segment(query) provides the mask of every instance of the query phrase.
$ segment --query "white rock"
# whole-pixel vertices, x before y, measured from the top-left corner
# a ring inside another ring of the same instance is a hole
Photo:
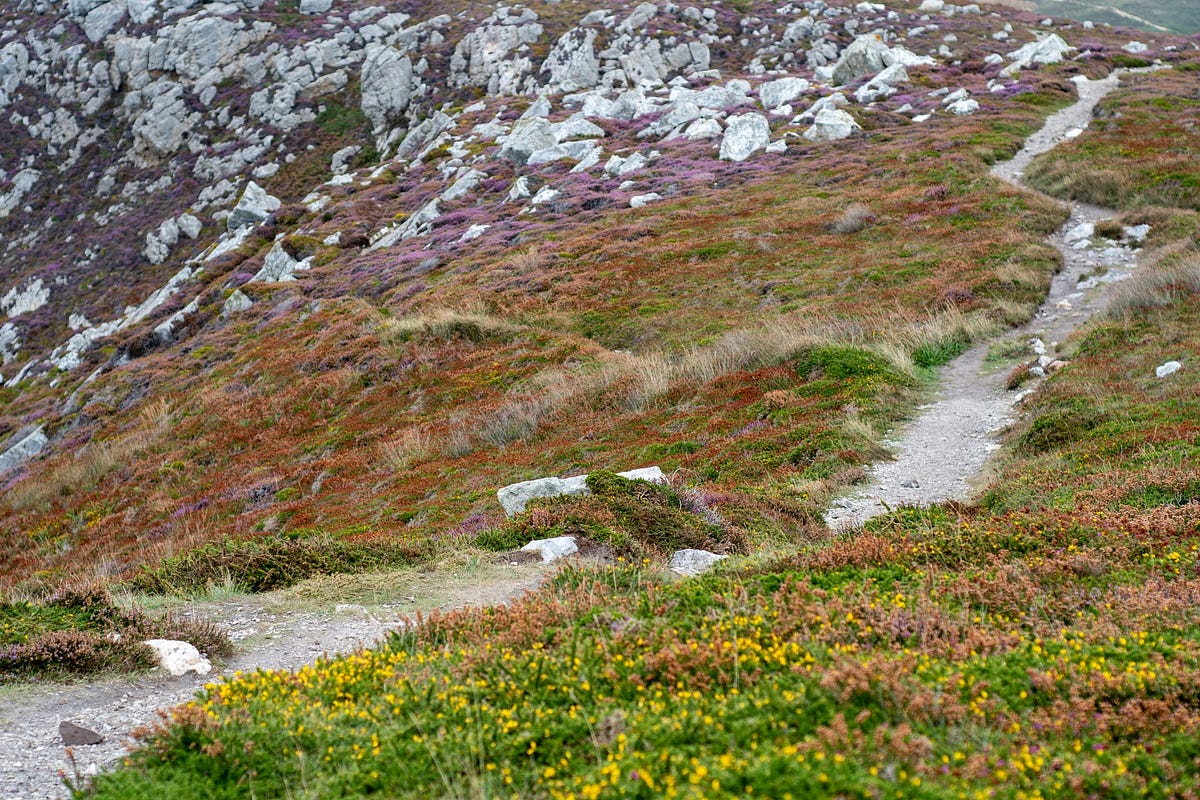
[[[704,550],[696,549],[684,549],[675,552],[670,561],[670,569],[675,573],[686,576],[694,576],[709,571],[716,563],[728,557]]]
[[[1067,244],[1072,244],[1092,238],[1096,227],[1093,223],[1084,221],[1073,227],[1065,234],[1064,239]]]
[[[643,207],[651,203],[662,199],[662,195],[652,192],[644,194],[632,196],[629,201],[630,207],[635,209]]]
[[[333,6],[333,0],[300,0],[299,11],[303,14],[321,14],[330,11]]]
[[[1133,40],[1122,46],[1122,50],[1131,54],[1138,54],[1146,52],[1150,49],[1146,44],[1139,41]]]
[[[488,224],[473,224],[468,229],[460,238],[458,241],[462,243],[468,242],[478,238],[488,231],[492,226]]]
[[[251,278],[250,283],[265,282],[288,282],[296,280],[294,272],[311,269],[311,258],[298,261],[290,256],[277,241],[266,257],[262,268]]]
[[[787,145],[785,140],[780,139],[768,145],[764,150],[764,152],[772,154],[781,154],[787,152]]]
[[[190,671],[194,671],[199,675],[206,675],[212,670],[212,664],[200,654],[196,647],[189,643],[175,640],[152,639],[145,642],[155,653],[161,667],[173,676],[181,676]]]
[[[967,98],[951,103],[947,106],[947,110],[957,116],[966,116],[974,113],[979,110],[980,106],[978,102],[972,98]]]
[[[50,294],[50,287],[39,277],[26,284],[24,288],[19,290],[14,285],[0,300],[0,311],[4,312],[9,318],[14,317],[37,310],[47,304]]]
[[[1007,54],[1012,63],[1002,71],[1002,74],[1014,75],[1021,69],[1038,64],[1049,64],[1061,62],[1066,55],[1075,49],[1056,34],[1050,34],[1042,38],[1027,44]]]
[[[821,142],[838,140],[848,138],[862,129],[851,115],[843,110],[825,108],[818,112],[812,126],[803,133],[803,137],[808,140]]]
[[[757,113],[747,113],[729,117],[726,123],[726,129],[721,143],[719,156],[721,160],[740,162],[745,160],[755,152],[765,148],[770,142],[770,127],[765,117]]]
[[[260,224],[274,211],[280,207],[281,201],[277,198],[270,195],[254,181],[250,181],[227,220],[227,230],[234,231],[244,226]]]
[[[759,99],[765,109],[774,109],[782,105],[790,103],[809,89],[809,82],[805,79],[793,77],[787,77],[763,83],[759,88]]]
[[[1151,226],[1147,224],[1141,224],[1133,226],[1128,226],[1123,228],[1123,233],[1124,237],[1136,242],[1142,243],[1150,231]]]
[[[943,11],[945,7],[945,0],[923,0],[919,7],[919,12],[926,13],[934,13]]]
[[[5,449],[0,454],[0,474],[4,473],[25,463],[42,452],[49,441],[42,426],[37,426],[33,428],[22,429],[8,439],[5,445]]]
[[[1171,360],[1173,361],[1168,361],[1156,368],[1155,372],[1156,378],[1163,378],[1173,374],[1182,368],[1182,364],[1178,361]]]
[[[691,123],[683,132],[683,136],[689,140],[704,139],[711,139],[719,137],[722,133],[722,129],[720,124],[716,119],[698,119]]]
[[[227,299],[222,307],[221,317],[226,318],[249,308],[253,305],[253,301],[238,288]]]
[[[534,540],[523,546],[520,551],[527,552],[535,552],[540,554],[544,563],[549,563],[572,555],[580,551],[574,536],[563,536],[548,539]]]
[[[509,517],[523,512],[528,502],[534,499],[568,495],[589,495],[590,491],[586,484],[587,474],[563,479],[551,477],[516,483],[502,488],[497,492],[497,498]],[[659,467],[655,466],[617,473],[622,477],[634,480],[641,480],[664,485],[668,484],[668,479]]]

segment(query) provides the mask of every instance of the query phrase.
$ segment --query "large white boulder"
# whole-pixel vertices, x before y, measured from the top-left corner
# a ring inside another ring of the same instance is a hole
[[[698,575],[708,571],[718,562],[728,556],[713,553],[709,551],[697,549],[685,549],[674,552],[669,564],[670,570],[680,575],[691,576]]]
[[[546,539],[534,540],[523,546],[520,551],[527,552],[535,552],[540,554],[544,563],[549,563],[573,555],[579,551],[575,537],[569,536],[563,536]]]
[[[803,133],[803,137],[811,141],[823,142],[845,139],[861,131],[861,127],[850,114],[843,110],[826,108],[818,112],[812,126]]]
[[[587,495],[591,493],[586,484],[587,474],[563,479],[551,477],[516,483],[502,488],[497,493],[497,497],[507,516],[513,516],[523,512],[528,502],[534,499],[570,495]],[[659,467],[654,466],[617,473],[622,477],[633,480],[642,480],[663,485],[669,484],[668,479]]]
[[[754,153],[770,145],[770,132],[769,125],[765,117],[757,113],[747,113],[728,117],[724,136],[721,143],[719,156],[721,160],[740,162],[745,160]]]
[[[175,640],[152,639],[145,642],[155,653],[161,667],[173,676],[181,676],[190,671],[202,675],[208,674],[212,668],[211,663],[199,653],[196,647],[187,642]]]
[[[782,105],[791,103],[809,89],[809,82],[803,78],[791,77],[786,77],[764,83],[759,88],[759,99],[764,108],[770,110]]]
[[[1022,69],[1033,65],[1044,64],[1051,64],[1061,62],[1067,54],[1075,49],[1056,34],[1050,34],[1042,38],[1027,44],[1007,54],[1009,59],[1012,63],[1001,72],[1006,75],[1014,75]]]
[[[234,231],[245,226],[256,225],[264,221],[274,211],[280,208],[281,202],[278,198],[270,195],[254,181],[250,181],[227,220],[227,230]]]

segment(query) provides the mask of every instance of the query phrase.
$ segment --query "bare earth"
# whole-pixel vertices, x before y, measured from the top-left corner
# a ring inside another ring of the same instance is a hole
[[[1006,390],[1007,369],[985,369],[989,343],[980,344],[945,366],[937,398],[890,442],[896,460],[876,464],[869,472],[868,481],[852,494],[835,501],[824,519],[832,529],[851,529],[899,505],[924,505],[967,498],[991,453],[999,448],[998,435],[1013,421],[1016,405],[1025,393]],[[1070,220],[1048,241],[1063,253],[1064,267],[1054,279],[1048,296],[1031,321],[1010,336],[1028,340],[1040,338],[1053,358],[1055,343],[1061,342],[1106,305],[1112,286],[1136,268],[1137,249],[1098,244],[1077,249],[1066,242],[1067,234],[1081,224],[1115,217],[1117,212],[1072,202]],[[1033,157],[1047,151],[1088,125],[1096,104],[1118,85],[1117,73],[1102,80],[1075,79],[1080,100],[1048,118],[1043,128],[1031,136],[1014,159],[994,166],[992,175],[1025,188],[1021,176]],[[1102,281],[1082,280],[1099,267],[1107,268]]]

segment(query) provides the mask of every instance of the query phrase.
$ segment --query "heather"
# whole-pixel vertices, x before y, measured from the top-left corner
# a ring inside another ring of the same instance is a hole
[[[211,624],[168,617],[156,619],[139,609],[118,606],[105,589],[97,586],[63,588],[49,597],[34,600],[9,598],[0,603],[0,682],[71,678],[99,673],[130,673],[149,669],[158,663],[153,651],[141,642],[147,639],[187,639],[211,656],[224,657],[232,655],[232,646],[225,634]]]

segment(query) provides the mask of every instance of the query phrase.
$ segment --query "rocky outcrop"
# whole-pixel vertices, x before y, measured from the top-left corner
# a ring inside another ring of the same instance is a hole
[[[544,478],[512,484],[498,490],[497,497],[506,514],[512,516],[523,512],[528,502],[534,499],[570,495],[586,495],[590,494],[586,481],[588,475],[581,475],[563,479],[552,477]],[[669,480],[658,466],[616,473],[622,477],[633,480],[642,480],[665,485]]]

